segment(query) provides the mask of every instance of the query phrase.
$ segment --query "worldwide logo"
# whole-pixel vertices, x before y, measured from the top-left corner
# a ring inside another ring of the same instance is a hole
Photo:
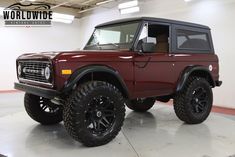
[[[30,4],[15,3],[15,4],[8,6],[10,7],[5,8],[3,12],[3,16],[5,21],[5,26],[51,26],[52,15],[53,13],[51,9],[50,5],[41,3],[28,3]]]

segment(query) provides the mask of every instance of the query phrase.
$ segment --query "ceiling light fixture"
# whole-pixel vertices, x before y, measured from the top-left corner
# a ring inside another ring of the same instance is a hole
[[[122,14],[127,14],[137,12],[141,11],[139,10],[141,9],[137,6],[138,7],[134,7],[123,9],[121,9],[120,12]]]
[[[138,1],[136,0],[132,1],[131,1],[119,4],[118,7],[120,9],[124,9],[128,8],[135,7],[138,5]]]
[[[97,7],[99,5],[102,5],[113,1],[115,0],[108,0],[104,1],[96,3]]]
[[[55,22],[60,22],[69,24],[72,23],[75,17],[76,16],[65,14],[57,13],[53,13],[52,18],[53,18],[52,21]]]
[[[3,16],[3,12],[4,8],[2,7],[0,7],[0,16]]]
[[[188,2],[193,1],[191,0],[185,0],[183,1]]]

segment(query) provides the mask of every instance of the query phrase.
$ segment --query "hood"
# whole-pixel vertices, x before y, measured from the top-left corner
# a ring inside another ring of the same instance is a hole
[[[36,60],[41,60],[46,59],[51,60],[55,58],[58,54],[63,53],[61,52],[42,52],[40,53],[27,53],[22,55],[17,58],[20,59],[25,60],[29,59]]]
[[[101,51],[93,50],[83,50],[81,51],[74,51],[56,52],[50,52],[34,53],[30,53],[21,55],[18,59],[27,60],[27,59],[38,60],[50,59],[48,60],[66,61],[108,61],[114,61],[122,59],[127,60],[134,58],[131,56],[134,54],[125,50],[121,51],[115,50],[102,50],[102,53]]]

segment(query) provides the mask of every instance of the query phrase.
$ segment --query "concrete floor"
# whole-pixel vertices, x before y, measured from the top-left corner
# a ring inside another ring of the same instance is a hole
[[[119,134],[113,141],[106,145],[98,147],[90,148],[85,147],[79,143],[74,141],[66,132],[62,124],[50,126],[43,126],[30,119],[25,112],[23,106],[23,93],[15,93],[13,94],[0,94],[0,154],[10,157],[41,157],[54,156],[59,157],[82,156],[91,157],[89,156],[116,157],[170,157],[174,156],[185,157],[235,157],[235,117],[212,113],[206,122],[198,125],[187,125],[180,121],[175,115],[172,106],[166,105],[159,103],[152,108],[149,112],[140,114],[127,110],[126,119],[122,130]]]

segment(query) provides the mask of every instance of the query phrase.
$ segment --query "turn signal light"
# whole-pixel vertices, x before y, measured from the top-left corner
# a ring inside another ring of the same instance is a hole
[[[67,70],[62,70],[62,75],[68,75],[72,74],[72,70],[65,69]]]

